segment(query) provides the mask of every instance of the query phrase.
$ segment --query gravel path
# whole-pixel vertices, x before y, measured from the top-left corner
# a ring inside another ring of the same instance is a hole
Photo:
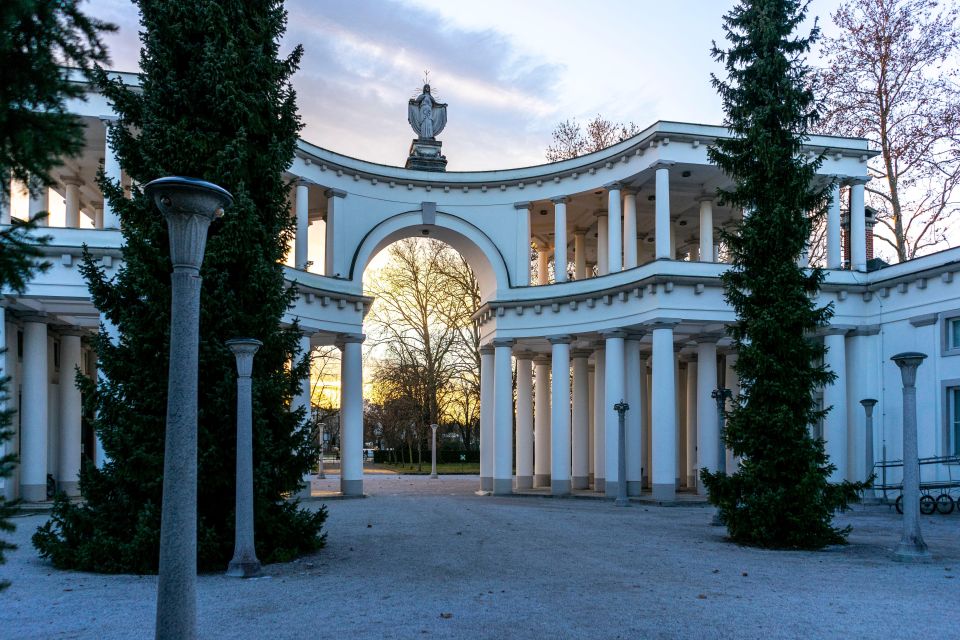
[[[329,501],[328,547],[316,555],[292,563],[267,567],[263,578],[242,581],[212,574],[199,577],[199,621],[201,638],[304,638],[315,639],[414,638],[899,638],[960,637],[960,515],[922,517],[923,534],[936,558],[930,565],[909,566],[891,562],[888,554],[899,538],[899,518],[886,507],[861,507],[837,520],[854,526],[849,545],[822,552],[777,552],[738,547],[724,540],[722,529],[708,526],[713,510],[707,507],[664,508],[637,506],[619,510],[606,501],[525,497],[475,497],[476,478],[451,477],[374,476],[366,478],[369,499]],[[156,589],[155,576],[107,576],[57,571],[36,557],[28,538],[45,516],[16,518],[18,550],[10,553],[0,573],[15,584],[0,596],[0,638],[69,638],[152,638]]]

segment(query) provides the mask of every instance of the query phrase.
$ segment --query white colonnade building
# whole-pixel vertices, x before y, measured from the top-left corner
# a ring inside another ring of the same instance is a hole
[[[465,257],[480,281],[483,304],[475,319],[481,332],[481,489],[498,495],[543,486],[558,496],[585,489],[615,496],[618,477],[617,401],[627,401],[626,478],[630,494],[650,491],[655,499],[670,502],[679,491],[702,492],[698,470],[719,468],[718,413],[710,393],[720,385],[737,392],[734,351],[724,329],[736,318],[724,300],[720,277],[728,267],[717,230],[743,215],[714,197],[731,180],[707,160],[707,147],[729,133],[721,127],[662,121],[607,149],[574,159],[532,167],[478,172],[426,171],[374,164],[300,142],[291,169],[291,209],[298,226],[287,278],[300,294],[286,319],[300,318],[304,345],[336,344],[342,349],[341,420],[344,494],[363,493],[362,321],[373,300],[363,294],[362,278],[369,261],[383,248],[405,237],[429,237],[448,243]],[[901,351],[922,351],[931,356],[918,373],[920,455],[947,455],[960,451],[960,288],[953,280],[960,268],[960,249],[950,249],[901,264],[869,271],[873,218],[863,199],[871,152],[865,140],[812,135],[805,150],[825,154],[820,180],[836,183],[826,221],[826,275],[817,303],[835,305],[832,325],[821,333],[837,380],[820,394],[824,406],[834,407],[819,429],[839,478],[858,480],[870,475],[867,450],[900,457],[900,374],[889,358]],[[102,164],[109,176],[124,176],[104,138],[112,113],[103,97],[93,92],[72,107],[88,126],[86,151],[60,168],[56,187],[39,202],[19,197],[0,216],[0,225],[49,206],[53,211],[47,255],[53,267],[33,280],[24,296],[6,295],[0,308],[1,343],[9,347],[0,365],[12,379],[17,438],[9,445],[21,454],[21,466],[3,490],[10,497],[45,500],[47,475],[74,494],[81,454],[97,459],[95,439],[85,426],[71,375],[75,365],[90,374],[97,364],[88,339],[101,321],[76,266],[84,243],[110,274],[123,259],[117,218],[106,208],[93,176]],[[877,398],[874,433],[866,433],[861,399]],[[536,278],[531,278],[532,247],[537,251]]]

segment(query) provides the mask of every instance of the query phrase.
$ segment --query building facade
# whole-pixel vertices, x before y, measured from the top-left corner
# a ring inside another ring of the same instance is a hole
[[[362,277],[372,257],[388,245],[405,237],[429,237],[448,243],[465,257],[480,281],[483,304],[475,319],[481,329],[481,489],[498,495],[540,486],[558,495],[589,489],[615,496],[618,477],[617,401],[626,400],[626,478],[630,494],[650,491],[657,500],[671,501],[679,490],[700,491],[698,469],[734,468],[735,461],[720,446],[717,408],[710,393],[720,385],[737,393],[736,356],[724,328],[736,318],[724,299],[720,276],[728,268],[718,230],[744,215],[714,197],[730,180],[706,158],[709,146],[729,133],[721,127],[661,121],[608,149],[570,160],[526,168],[473,172],[424,171],[369,163],[300,141],[291,169],[291,212],[298,226],[287,279],[301,294],[285,320],[300,319],[303,347],[336,344],[341,348],[342,492],[363,493],[362,321],[373,300],[363,294]],[[826,362],[838,378],[818,395],[824,407],[834,407],[817,429],[836,468],[835,479],[863,480],[876,460],[900,458],[900,374],[889,356],[908,350],[929,354],[917,378],[921,456],[952,455],[960,448],[960,290],[960,248],[868,272],[872,220],[864,202],[868,159],[874,154],[863,139],[812,136],[804,151],[826,156],[820,174],[824,185],[835,180],[826,221],[826,275],[817,303],[834,305],[835,315],[820,337],[828,347]],[[106,140],[112,110],[94,91],[72,107],[87,128],[85,152],[61,166],[56,187],[39,199],[18,195],[0,216],[0,224],[49,207],[51,244],[45,249],[51,269],[35,278],[23,296],[4,295],[0,328],[7,349],[0,366],[11,377],[17,436],[9,445],[22,456],[17,475],[3,486],[7,497],[46,500],[48,479],[74,495],[82,456],[103,459],[80,411],[81,399],[71,380],[75,365],[90,375],[97,367],[89,340],[102,320],[76,267],[85,244],[109,274],[123,262],[119,223],[94,182],[97,168],[129,185]],[[877,399],[873,432],[868,434],[861,399]],[[530,277],[534,247],[537,276]]]

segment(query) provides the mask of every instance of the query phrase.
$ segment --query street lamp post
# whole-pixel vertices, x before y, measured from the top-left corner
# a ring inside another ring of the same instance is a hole
[[[325,431],[325,422],[319,422],[320,450],[319,460],[318,477],[320,479],[325,479],[324,460],[325,447],[327,435]]]
[[[915,385],[917,368],[927,356],[918,352],[906,352],[894,355],[891,359],[900,369],[902,379],[903,425],[903,528],[901,540],[894,552],[894,560],[909,562],[930,562],[931,556],[920,530],[919,511],[919,472],[916,413],[916,389]]]
[[[873,431],[873,412],[874,408],[878,402],[876,399],[862,399],[859,403],[863,406],[865,413],[865,473],[864,480],[869,479],[873,474],[874,462]],[[872,488],[867,491],[869,497],[865,494],[866,501],[873,502],[876,500],[875,493]]]
[[[200,269],[204,255],[207,233],[211,221],[233,202],[231,194],[217,185],[192,178],[167,177],[152,181],[144,186],[144,191],[164,216],[168,225],[171,261],[173,266],[167,403],[157,605],[155,635],[158,640],[188,640],[196,638],[197,477],[197,404],[199,325],[201,284]]]
[[[618,414],[618,495],[614,502],[615,506],[624,507],[629,506],[629,502],[627,490],[626,468],[625,421],[625,414],[629,409],[629,405],[621,399],[619,403],[615,404],[613,408]]]
[[[717,471],[724,474],[726,473],[725,421],[726,401],[732,398],[732,392],[729,388],[719,387],[711,392],[711,396],[715,401],[717,405],[718,427],[718,448]],[[710,524],[714,526],[722,526],[723,523],[720,517],[718,509]]]
[[[239,338],[226,341],[226,344],[235,355],[238,373],[237,384],[237,432],[236,457],[235,547],[234,554],[228,566],[227,575],[244,578],[256,576],[260,573],[260,564],[255,552],[254,535],[252,424],[252,373],[253,357],[263,342],[250,338]]]
[[[437,468],[437,434],[438,424],[431,424],[432,434],[432,466],[431,479],[438,479]]]

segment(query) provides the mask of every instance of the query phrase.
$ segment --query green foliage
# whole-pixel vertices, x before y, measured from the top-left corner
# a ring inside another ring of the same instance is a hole
[[[823,158],[806,159],[801,150],[808,129],[818,116],[803,57],[818,34],[817,29],[807,38],[792,35],[805,16],[808,4],[799,0],[744,0],[723,18],[730,50],[713,49],[714,57],[726,65],[729,80],[712,79],[724,102],[728,126],[734,135],[710,150],[710,158],[734,180],[735,188],[718,193],[725,201],[746,210],[743,222],[725,236],[734,266],[724,275],[725,296],[739,318],[731,330],[739,354],[736,366],[741,392],[727,418],[726,443],[743,462],[732,476],[703,471],[702,478],[733,540],[765,547],[812,549],[843,542],[849,530],[833,527],[831,518],[863,489],[863,484],[827,482],[834,468],[828,460],[821,440],[812,438],[810,428],[827,413],[816,408],[813,392],[836,377],[821,364],[825,350],[813,333],[828,323],[833,309],[812,303],[824,275],[819,269],[803,270],[796,263],[807,244],[814,219],[823,212],[827,190],[814,187],[814,178]]]
[[[66,102],[83,97],[83,85],[71,80],[64,66],[78,67],[82,71],[89,71],[94,63],[105,63],[109,57],[99,38],[100,32],[116,30],[114,26],[85,16],[80,10],[80,0],[5,0],[0,5],[0,106],[0,170],[0,175],[10,175],[35,189],[51,183],[50,169],[61,164],[64,157],[74,155],[82,149],[85,125],[68,111]],[[4,178],[2,190],[5,194],[9,188],[9,181]]]
[[[203,570],[223,570],[232,555],[234,537],[236,360],[223,341],[236,336],[253,336],[264,342],[254,360],[253,380],[255,505],[257,554],[262,561],[284,560],[323,546],[321,530],[327,511],[309,512],[283,500],[300,487],[302,475],[316,459],[314,436],[302,410],[288,410],[309,367],[306,357],[290,368],[287,363],[298,356],[298,327],[280,328],[280,321],[296,293],[284,286],[282,262],[293,230],[288,201],[289,186],[281,177],[292,161],[300,125],[290,78],[299,63],[301,48],[281,59],[278,51],[287,16],[279,0],[255,3],[240,0],[176,2],[141,0],[141,90],[135,92],[99,73],[99,84],[120,115],[110,137],[122,164],[138,185],[169,174],[196,177],[224,186],[236,201],[210,228],[204,261],[200,333],[198,419],[198,566]],[[96,305],[121,332],[115,344],[103,329],[97,341],[102,379],[81,381],[91,411],[97,412],[95,428],[110,459],[100,470],[88,465],[81,475],[82,507],[59,501],[51,522],[33,537],[38,550],[58,566],[99,571],[155,572],[158,558],[169,342],[171,271],[167,230],[161,216],[138,188],[131,199],[123,199],[120,185],[101,178],[101,186],[121,220],[125,243],[123,268],[111,281],[88,255],[82,267]]]
[[[62,162],[63,157],[78,154],[83,144],[83,124],[66,110],[66,100],[81,97],[82,87],[69,81],[59,65],[70,64],[87,71],[92,63],[107,61],[106,52],[99,39],[99,32],[115,29],[112,25],[89,19],[78,10],[78,0],[5,0],[0,5],[0,160],[0,204],[9,203],[10,177],[20,181],[35,191],[51,183],[50,170]],[[49,241],[48,237],[31,235],[47,212],[42,212],[26,222],[17,220],[0,231],[0,290],[22,294],[33,273],[47,269],[50,265],[41,261],[40,247]],[[0,446],[13,437],[13,412],[6,408],[9,398],[7,390],[8,377],[0,370]],[[0,532],[11,532],[15,527],[9,520],[17,505],[0,497]],[[17,462],[16,453],[6,453],[0,457],[0,478],[10,478]],[[0,565],[4,562],[4,552],[16,547],[0,539]],[[0,581],[0,591],[9,586],[9,582]]]

